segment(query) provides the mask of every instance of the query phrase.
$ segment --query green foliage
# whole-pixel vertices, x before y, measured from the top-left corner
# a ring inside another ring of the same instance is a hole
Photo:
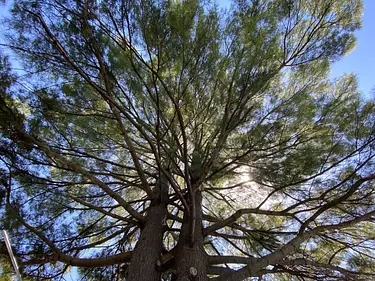
[[[13,274],[14,274],[12,266],[8,256],[5,254],[3,254],[3,249],[2,249],[2,253],[0,255],[0,280],[3,281],[9,281],[13,280]],[[2,248],[6,246],[1,245]]]
[[[99,265],[107,257],[134,250],[144,227],[141,218],[145,218],[158,197],[160,175],[166,176],[169,185],[168,216],[162,219],[169,227],[164,234],[164,247],[170,250],[178,243],[183,223],[193,219],[188,210],[199,192],[203,194],[203,221],[206,251],[211,255],[254,257],[254,276],[264,275],[265,280],[296,280],[300,277],[322,281],[351,276],[350,269],[363,279],[373,264],[373,227],[374,197],[373,176],[375,102],[361,97],[354,73],[332,80],[328,79],[330,65],[355,47],[354,33],[361,25],[362,2],[355,0],[326,1],[320,0],[305,1],[271,0],[233,1],[230,9],[222,10],[212,1],[114,1],[35,0],[15,2],[8,24],[11,30],[6,36],[9,46],[25,68],[25,73],[13,74],[8,60],[2,56],[0,62],[0,140],[1,198],[5,207],[2,221],[17,242],[15,248],[25,266],[25,273],[37,278],[59,279],[66,270],[64,255],[84,263],[86,257],[98,266],[78,270],[86,280],[115,280],[124,274],[124,264]],[[370,226],[354,229],[366,221]],[[300,238],[299,245],[289,245]]]

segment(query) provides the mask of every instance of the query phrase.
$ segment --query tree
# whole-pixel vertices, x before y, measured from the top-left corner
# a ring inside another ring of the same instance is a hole
[[[354,31],[361,26],[362,3],[356,0],[310,1],[270,0],[235,1],[226,12],[210,1],[112,1],[35,0],[31,1],[15,1],[5,46],[16,54],[25,71],[13,72],[4,55],[1,64],[0,106],[1,138],[1,182],[4,193],[3,223],[11,234],[17,257],[22,265],[24,274],[35,279],[59,279],[72,266],[78,267],[82,278],[88,280],[213,280],[375,280],[374,267],[375,212],[374,203],[374,102],[363,98],[357,89],[355,75],[349,74],[333,81],[327,79],[330,65],[352,49],[355,44]]]

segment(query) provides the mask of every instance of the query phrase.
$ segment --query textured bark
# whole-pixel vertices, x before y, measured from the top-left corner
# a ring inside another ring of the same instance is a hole
[[[160,281],[160,272],[157,268],[157,263],[161,256],[163,236],[165,229],[165,221],[167,213],[168,183],[163,175],[157,186],[156,195],[156,199],[154,199],[149,209],[144,226],[141,232],[140,238],[133,253],[127,273],[126,281],[142,281],[146,280],[151,281]]]
[[[202,196],[200,191],[195,192],[195,209],[196,213],[195,228],[194,239],[193,244],[190,243],[189,230],[189,216],[185,213],[179,241],[176,247],[175,264],[174,269],[175,275],[173,280],[180,281],[186,281],[190,280],[199,281],[207,281],[208,279],[206,273],[207,261],[206,254],[203,247],[204,243],[202,219]]]

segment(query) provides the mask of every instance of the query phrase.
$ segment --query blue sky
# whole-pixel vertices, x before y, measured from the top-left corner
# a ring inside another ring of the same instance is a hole
[[[344,73],[349,73],[351,72],[356,73],[359,81],[359,88],[368,98],[371,90],[375,85],[375,0],[365,0],[364,5],[363,28],[356,32],[357,40],[357,45],[354,50],[332,66],[331,77],[336,77],[340,76]]]
[[[364,5],[363,28],[356,32],[357,41],[357,45],[355,49],[340,60],[332,65],[331,70],[330,77],[333,78],[339,77],[345,73],[356,73],[359,83],[359,88],[366,97],[370,98],[370,92],[373,87],[375,91],[375,0],[363,0]],[[225,0],[218,0],[219,4],[223,6],[228,6],[231,1]],[[310,0],[303,0],[308,1]]]

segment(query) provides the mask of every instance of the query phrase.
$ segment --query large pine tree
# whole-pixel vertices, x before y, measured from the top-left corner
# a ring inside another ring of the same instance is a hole
[[[50,279],[59,280],[72,266],[79,267],[80,280],[175,281],[306,280],[374,280],[375,234],[374,140],[375,103],[364,99],[358,91],[354,75],[347,75],[333,81],[328,79],[330,65],[355,46],[353,32],[361,26],[362,3],[357,0],[236,0],[226,11],[210,1],[186,0],[165,1],[157,0],[45,0],[23,1],[14,0],[11,18],[5,23],[11,30],[3,36],[8,53],[12,52],[12,63],[24,70],[12,71],[8,59],[2,55],[0,77],[0,163],[3,225],[10,233],[23,274],[34,280]]]

